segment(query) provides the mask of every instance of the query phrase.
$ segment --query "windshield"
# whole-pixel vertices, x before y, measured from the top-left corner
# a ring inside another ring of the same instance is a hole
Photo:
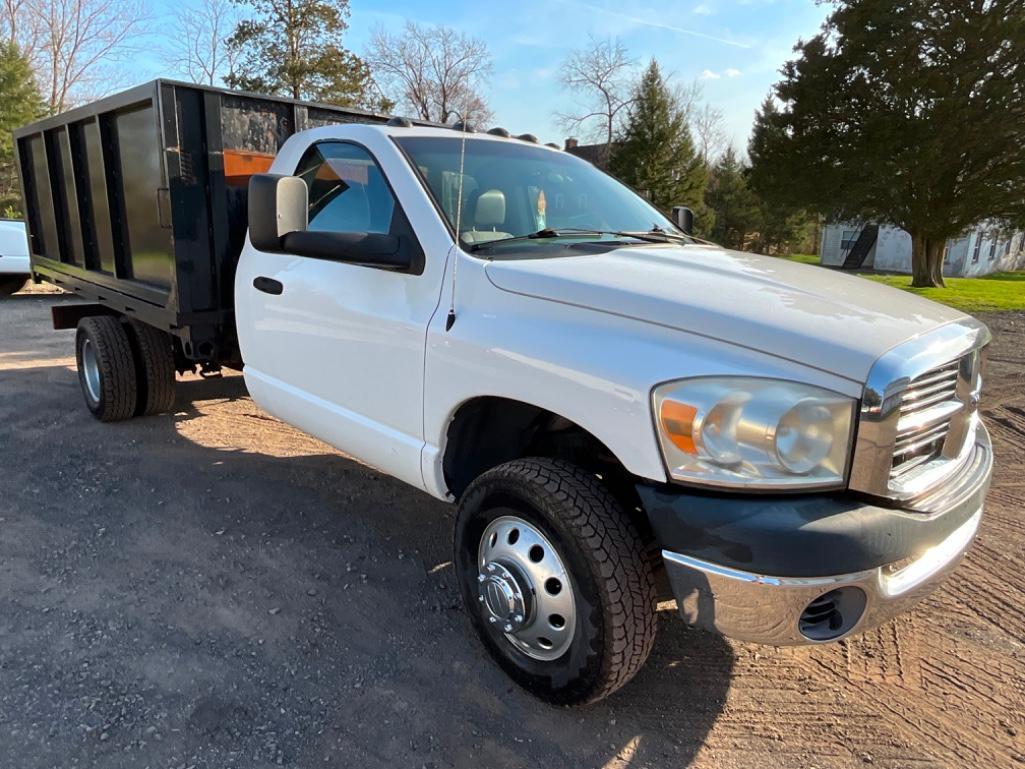
[[[466,138],[460,178],[461,135],[449,137],[401,137],[395,139],[425,180],[429,191],[463,245],[475,250],[504,248],[501,241],[516,238],[515,245],[542,248],[555,237],[593,240],[597,237],[630,238],[629,233],[666,233],[683,236],[670,220],[627,187],[585,161],[570,154],[511,140],[500,141]],[[542,237],[523,240],[536,233]]]

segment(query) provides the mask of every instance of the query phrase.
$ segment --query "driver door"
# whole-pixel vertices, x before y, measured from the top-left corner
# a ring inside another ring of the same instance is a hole
[[[439,302],[440,287],[423,279],[423,258],[409,270],[397,271],[293,254],[259,252],[248,242],[239,265],[237,316],[246,383],[256,403],[274,415],[358,459],[422,488],[420,453],[424,444],[422,411],[426,327]],[[310,146],[295,170],[309,187],[309,229],[349,233],[381,233],[416,238],[380,166],[366,148],[350,142],[326,141]]]

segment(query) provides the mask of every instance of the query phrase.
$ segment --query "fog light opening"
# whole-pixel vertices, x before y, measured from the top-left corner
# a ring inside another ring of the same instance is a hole
[[[814,599],[806,606],[799,619],[799,632],[810,641],[825,642],[837,639],[849,632],[860,620],[866,605],[866,594],[858,587],[844,587],[828,591]]]

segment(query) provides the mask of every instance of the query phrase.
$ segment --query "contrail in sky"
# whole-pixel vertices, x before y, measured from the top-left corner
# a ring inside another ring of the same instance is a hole
[[[743,49],[748,49],[752,47],[747,44],[662,22],[619,12],[588,3],[575,0],[555,0],[566,5],[574,5],[586,10],[611,16],[629,22],[645,26],[662,29],[678,33],[708,40]]]

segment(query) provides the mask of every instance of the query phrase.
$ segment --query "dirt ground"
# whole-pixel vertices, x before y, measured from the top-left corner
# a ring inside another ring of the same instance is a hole
[[[92,420],[82,403],[74,369],[73,334],[49,329],[49,308],[58,298],[35,291],[0,301],[0,767],[258,768],[263,767],[751,767],[1008,767],[1025,765],[1025,377],[1025,313],[987,316],[996,337],[983,407],[998,450],[997,474],[980,537],[955,577],[911,615],[860,638],[825,647],[782,650],[728,642],[685,626],[669,609],[661,614],[659,639],[648,665],[630,685],[601,705],[576,710],[547,707],[510,685],[474,640],[459,603],[450,562],[451,508],[354,462],[263,414],[247,397],[240,376],[180,382],[176,414],[105,426]]]

